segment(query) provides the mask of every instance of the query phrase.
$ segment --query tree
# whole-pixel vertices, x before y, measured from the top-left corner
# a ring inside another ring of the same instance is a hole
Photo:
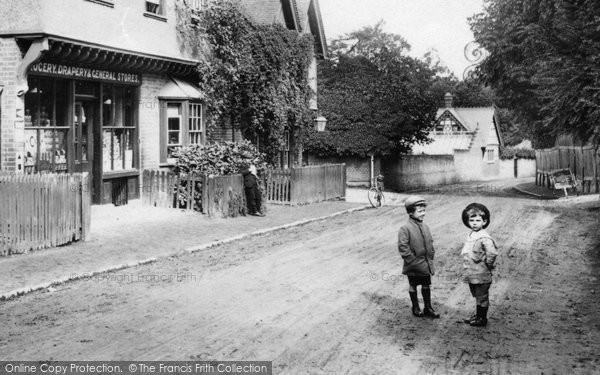
[[[198,67],[200,86],[205,90],[208,115],[209,130],[221,125],[224,119],[240,125],[243,135],[257,144],[272,163],[286,141],[285,133],[299,134],[312,123],[312,115],[309,108],[309,100],[312,92],[308,80],[308,69],[311,62],[314,46],[312,34],[303,35],[279,25],[259,25],[250,21],[238,0],[213,0],[200,14],[199,28],[189,19],[190,10],[183,9],[178,20],[181,44],[191,51],[207,51]]]
[[[453,96],[453,106],[458,107],[488,107],[494,104],[495,100],[495,96],[493,90],[488,86],[486,86],[476,79],[469,78],[459,81],[454,75],[442,77],[438,76],[433,80],[431,92],[439,106],[443,106],[445,93],[451,93]]]
[[[470,22],[476,41],[488,51],[489,55],[478,68],[479,76],[494,88],[504,106],[514,109],[521,122],[531,126],[530,131],[538,147],[551,145],[555,136],[561,133],[572,133],[586,140],[593,136],[598,143],[600,112],[600,43],[600,3],[595,0],[487,0],[484,12],[471,18]]]
[[[384,155],[396,152],[407,152],[413,143],[426,141],[428,133],[434,119],[437,106],[430,92],[431,83],[436,71],[428,66],[425,62],[406,56],[409,46],[403,38],[397,35],[383,32],[381,22],[373,27],[366,27],[332,42],[329,51],[331,59],[319,63],[319,109],[328,120],[326,133],[319,133],[312,131],[307,131],[306,149],[317,154],[357,155],[364,156],[372,153]]]

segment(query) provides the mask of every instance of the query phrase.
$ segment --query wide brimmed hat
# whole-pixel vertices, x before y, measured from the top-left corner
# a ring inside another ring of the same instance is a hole
[[[414,195],[413,195],[406,198],[405,203],[405,207],[408,212],[413,206],[420,205],[427,205],[426,201],[423,197]]]
[[[465,226],[469,227],[470,229],[469,222],[469,218],[467,212],[472,209],[474,208],[483,211],[486,217],[486,223],[482,226],[484,229],[487,228],[491,221],[490,212],[486,206],[482,204],[478,203],[471,203],[463,210],[462,215],[462,220]]]

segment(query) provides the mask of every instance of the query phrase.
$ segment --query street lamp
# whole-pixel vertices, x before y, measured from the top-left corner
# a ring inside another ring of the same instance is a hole
[[[327,120],[326,118],[322,116],[318,116],[315,120],[315,130],[319,132],[321,132],[325,131]]]

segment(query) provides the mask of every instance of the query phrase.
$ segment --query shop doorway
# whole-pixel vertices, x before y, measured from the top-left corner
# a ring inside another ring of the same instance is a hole
[[[94,103],[91,101],[76,101],[74,106],[73,143],[73,155],[74,157],[73,172],[87,172],[92,173],[93,157],[93,149],[92,134],[94,119]]]

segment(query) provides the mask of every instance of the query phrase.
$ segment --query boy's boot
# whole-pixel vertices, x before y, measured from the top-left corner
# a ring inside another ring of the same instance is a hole
[[[486,326],[487,324],[487,315],[488,307],[483,307],[478,305],[477,308],[477,316],[475,320],[469,323],[471,326],[482,327]]]
[[[464,319],[463,320],[464,323],[469,324],[474,321],[475,321],[476,317],[477,319],[477,315],[478,314],[474,313],[468,318]]]
[[[425,316],[428,316],[435,319],[440,317],[440,314],[439,314],[432,308],[431,303],[431,292],[429,288],[422,288],[421,291],[423,296],[424,302],[425,307],[423,312]]]
[[[475,312],[468,318],[463,320],[464,323],[469,324],[477,318],[477,313]]]
[[[410,292],[409,290],[409,294],[412,302],[412,312],[414,316],[421,317],[423,316],[423,313],[420,308],[418,299],[417,292]]]

